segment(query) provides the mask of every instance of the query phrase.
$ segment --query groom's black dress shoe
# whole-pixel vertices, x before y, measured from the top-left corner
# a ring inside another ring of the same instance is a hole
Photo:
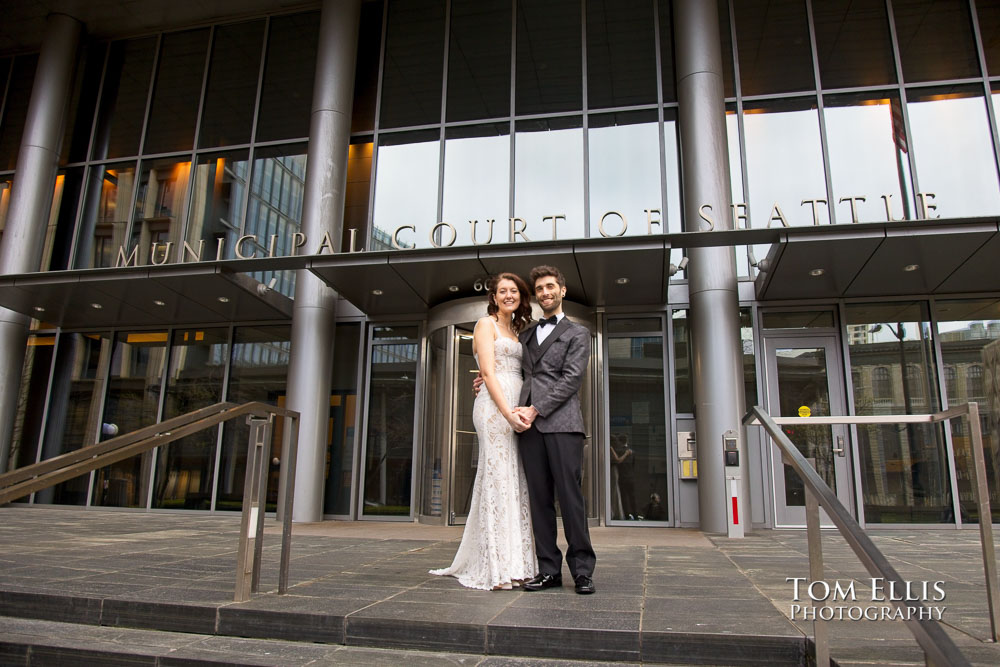
[[[585,575],[578,575],[575,579],[575,592],[578,594],[592,594],[596,592],[596,589],[591,578]]]
[[[527,591],[537,591],[562,586],[562,578],[561,574],[549,575],[551,574],[540,574],[523,583],[523,588]]]

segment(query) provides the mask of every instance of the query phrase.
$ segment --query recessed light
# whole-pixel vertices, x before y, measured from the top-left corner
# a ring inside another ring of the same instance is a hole
[[[154,304],[161,307],[166,305],[164,301],[157,299],[153,301]]]
[[[34,309],[37,312],[41,313],[45,311],[45,308],[40,306],[35,306]]]
[[[383,294],[383,290],[379,289],[374,289],[370,292],[375,296],[379,296]]]
[[[815,277],[821,276],[825,273],[825,269],[820,268],[816,268],[809,271],[809,275]]]
[[[224,296],[221,296],[217,297],[217,300],[222,303],[227,303],[231,300],[228,297]]]
[[[459,291],[460,287],[456,285],[452,285],[448,287],[449,291],[454,293]]]
[[[919,268],[919,264],[909,264],[905,266],[904,265],[903,270],[906,272],[911,272],[915,271]]]
[[[620,285],[624,285],[629,283],[629,278],[625,277],[620,277],[615,280],[616,284]]]
[[[103,306],[101,304],[94,302],[96,303],[91,303],[90,306],[94,309],[101,309]]]

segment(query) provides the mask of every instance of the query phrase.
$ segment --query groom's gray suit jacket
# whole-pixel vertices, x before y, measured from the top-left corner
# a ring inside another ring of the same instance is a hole
[[[579,394],[590,358],[590,334],[586,328],[572,322],[565,315],[539,346],[537,342],[537,334],[534,326],[521,333],[519,337],[523,347],[522,366],[524,379],[518,405],[533,405],[539,413],[534,422],[536,429],[543,433],[586,433],[581,411]]]

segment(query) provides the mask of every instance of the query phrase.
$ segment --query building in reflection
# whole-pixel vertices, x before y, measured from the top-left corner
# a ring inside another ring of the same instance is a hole
[[[0,366],[9,370],[0,393],[0,469],[15,469],[222,401],[263,401],[303,412],[295,518],[464,523],[480,456],[471,420],[472,326],[485,312],[483,285],[489,273],[555,263],[568,275],[567,314],[592,334],[592,362],[582,390],[587,431],[582,485],[594,523],[725,529],[721,436],[730,427],[740,433],[741,514],[751,529],[797,526],[803,523],[803,489],[759,427],[741,429],[738,418],[753,404],[780,416],[922,414],[975,400],[980,406],[992,504],[1000,504],[1000,273],[1000,163],[1000,12],[986,0],[756,3],[742,0],[347,0],[219,2],[180,14],[157,0],[142,18],[61,0],[11,1],[0,48]],[[976,523],[968,426],[795,427],[790,434],[853,514],[868,525]],[[242,504],[248,426],[231,422],[37,493],[22,503],[229,512]],[[268,503],[275,503],[285,433],[274,432]],[[623,475],[612,442],[627,442],[631,458]]]

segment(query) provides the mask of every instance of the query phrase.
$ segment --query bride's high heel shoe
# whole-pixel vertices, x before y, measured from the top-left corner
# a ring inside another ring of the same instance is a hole
[[[512,582],[507,582],[496,586],[492,589],[493,591],[506,590],[513,590]]]

